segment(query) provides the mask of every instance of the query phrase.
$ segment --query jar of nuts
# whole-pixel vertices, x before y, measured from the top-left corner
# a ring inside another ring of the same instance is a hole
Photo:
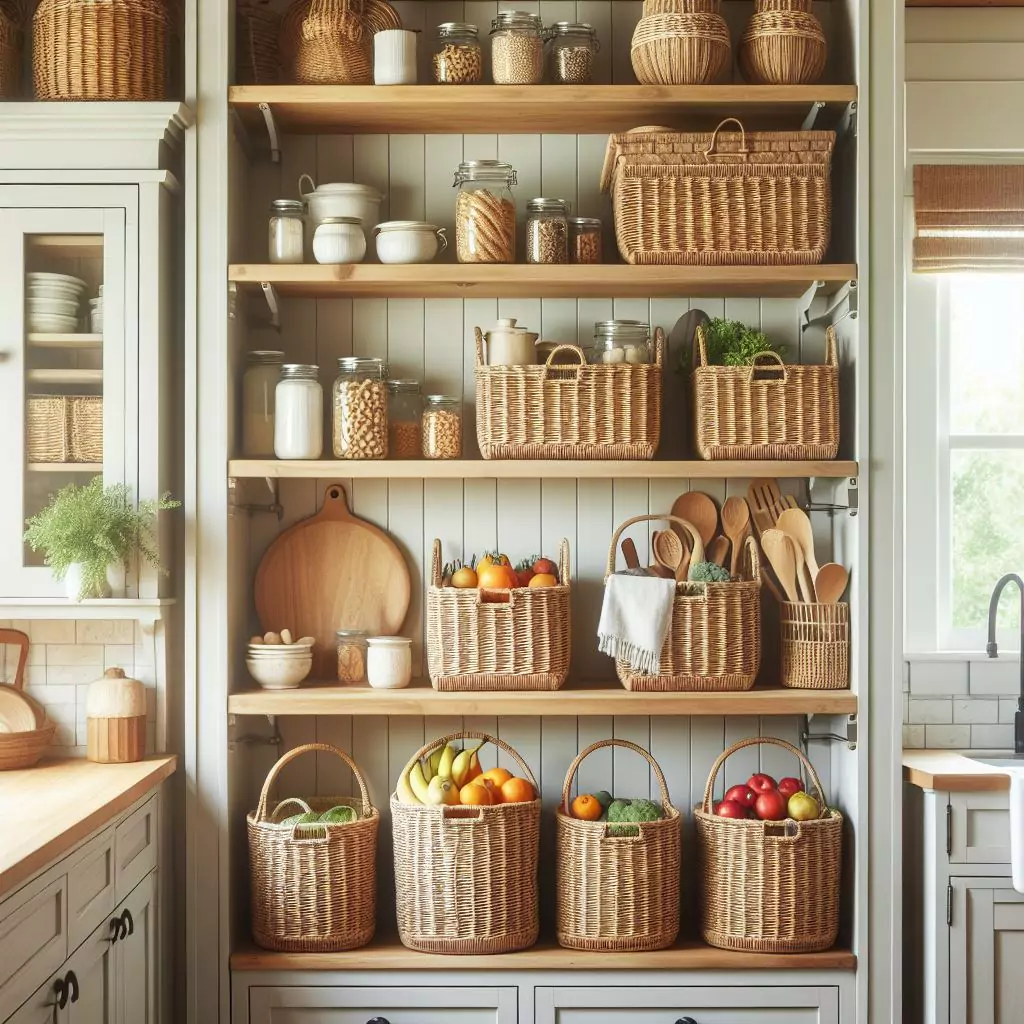
[[[437,31],[437,43],[433,56],[434,79],[439,84],[480,84],[483,80],[483,58],[477,26],[462,22],[450,22],[439,25]]]
[[[517,182],[515,170],[508,163],[492,160],[462,162],[455,176],[455,184],[459,189],[456,204],[455,222],[457,258],[462,264],[510,264],[515,262],[516,242],[516,207],[511,189]]]
[[[569,204],[565,201],[558,199],[537,198],[529,201],[527,208],[526,235],[526,262],[532,264],[566,264],[569,259],[568,236],[568,222]]]
[[[515,11],[506,11],[498,14],[492,23],[492,72],[494,83],[500,85],[534,85],[543,82],[544,59],[543,24],[539,16],[528,13]]]
[[[554,84],[592,84],[595,56],[600,47],[596,31],[591,25],[584,23],[556,22],[547,29],[549,80]]]
[[[570,262],[574,264],[600,264],[603,259],[603,232],[602,223],[599,219],[578,217],[569,220],[570,234]]]
[[[387,390],[384,380],[384,365],[381,359],[353,358],[339,358],[339,375],[333,385],[333,448],[336,458],[365,460],[386,458],[388,454]]]
[[[422,455],[428,459],[459,459],[462,454],[462,426],[461,403],[458,398],[439,395],[427,396],[422,428]]]
[[[336,631],[337,669],[338,682],[349,684],[366,683],[367,639],[369,635],[368,631],[362,630],[345,629]]]
[[[386,382],[388,397],[388,415],[389,457],[399,459],[418,459],[421,455],[421,424],[422,404],[421,387],[419,381],[408,379],[395,379]]]

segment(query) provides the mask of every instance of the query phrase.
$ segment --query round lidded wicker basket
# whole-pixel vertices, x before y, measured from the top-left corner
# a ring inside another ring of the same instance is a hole
[[[754,84],[798,85],[816,83],[824,73],[827,57],[827,44],[821,24],[811,12],[809,0],[759,0],[757,7],[741,39],[738,50],[738,62],[745,79]]]
[[[680,814],[670,801],[667,785],[659,765],[646,750],[626,740],[610,739],[593,743],[577,756],[568,769],[563,787],[562,801],[556,811],[557,837],[557,936],[559,944],[570,949],[637,952],[669,947],[678,935],[681,855]],[[582,820],[570,816],[571,785],[583,760],[595,750],[615,745],[636,752],[648,760],[660,788],[664,819],[636,824],[637,836],[616,836],[607,822]]]
[[[35,722],[35,729],[20,732],[0,733],[0,770],[13,770],[29,768],[35,765],[52,742],[56,727],[55,723],[47,720],[45,708],[24,691],[24,677],[30,643],[28,635],[19,630],[4,628],[0,630],[0,646],[19,646],[20,650],[13,688],[32,709]]]
[[[641,19],[634,34],[631,49],[631,59],[636,78],[643,85],[661,85],[706,84],[715,80],[728,65],[731,58],[731,41],[728,27],[723,17],[717,13],[654,14]]]

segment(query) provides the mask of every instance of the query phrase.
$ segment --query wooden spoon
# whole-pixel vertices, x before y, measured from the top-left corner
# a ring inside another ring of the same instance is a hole
[[[849,581],[849,572],[845,567],[836,563],[827,563],[819,569],[814,581],[815,594],[818,602],[825,604],[837,603],[845,591]]]
[[[654,563],[649,566],[649,572],[656,576],[663,578],[672,578],[673,572],[659,563],[656,556],[657,544],[658,539],[662,531],[657,530],[652,532],[651,537],[651,550]]]
[[[684,549],[681,539],[671,530],[666,530],[658,533],[654,543],[654,553],[657,562],[670,571],[677,580],[684,579],[682,564],[684,556]]]
[[[728,538],[720,535],[712,541],[706,552],[706,560],[713,562],[725,569],[728,556],[730,543]],[[735,576],[735,570],[731,573]]]
[[[730,573],[735,577],[738,573],[739,562],[742,552],[742,545],[749,529],[750,510],[745,499],[737,496],[732,496],[727,499],[723,506],[721,516],[724,533],[731,543],[732,551],[730,566]]]
[[[813,533],[809,517],[801,509],[785,509],[778,517],[777,527],[792,538],[802,556],[801,561],[807,565],[803,571],[803,590],[812,595],[814,591],[814,581],[817,577],[819,569],[815,558]],[[810,596],[805,600],[814,600]]]
[[[713,500],[705,493],[690,491],[677,498],[671,510],[672,515],[687,521],[695,527],[705,549],[718,533],[718,510]],[[678,524],[673,524],[674,531],[687,547],[689,545],[689,538]]]
[[[635,544],[631,538],[625,538],[621,543],[621,549],[627,568],[632,569],[640,568],[640,563]]]
[[[772,566],[789,602],[795,602],[799,600],[796,581],[796,549],[791,538],[780,530],[770,529],[762,534],[761,541],[764,552]]]

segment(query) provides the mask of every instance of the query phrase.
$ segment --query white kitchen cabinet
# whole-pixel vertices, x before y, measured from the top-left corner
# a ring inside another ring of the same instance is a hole
[[[157,874],[151,871],[118,908],[118,914],[125,922],[125,932],[115,945],[117,1002],[116,1024],[158,1024],[158,964],[156,956],[157,940],[157,916],[156,912]]]
[[[63,987],[63,974],[55,976],[42,985],[22,1007],[5,1024],[67,1024],[66,1007],[62,1011],[59,1006],[60,998],[58,984]]]
[[[65,965],[64,983],[68,990],[67,1014],[66,1019],[69,1024],[117,1024],[116,1012],[115,973],[116,953],[109,926],[100,925],[69,959]]]

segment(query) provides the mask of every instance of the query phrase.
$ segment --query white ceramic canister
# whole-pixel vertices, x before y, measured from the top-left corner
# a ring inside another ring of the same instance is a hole
[[[486,344],[486,365],[505,365],[509,366],[524,365],[534,365],[537,361],[536,345],[539,335],[517,326],[517,321],[513,318],[500,319],[484,336]]]
[[[400,29],[389,29],[378,32],[374,36],[374,81],[376,85],[392,86],[397,85],[417,85],[417,32]]]
[[[371,687],[383,689],[397,689],[407,687],[411,680],[411,640],[403,637],[368,637],[367,642],[367,680]]]
[[[307,207],[307,238],[314,237],[317,226],[326,218],[346,217],[357,218],[366,230],[380,221],[380,206],[384,198],[381,193],[372,187],[354,183],[330,183],[317,186],[308,174],[303,174],[299,180],[299,192]],[[304,184],[308,184],[308,190],[304,189]]]
[[[352,217],[328,217],[320,222],[315,230],[313,238],[313,255],[318,264],[352,264],[361,263],[366,256],[367,244],[362,223],[359,219]]]
[[[319,459],[322,453],[324,424],[323,391],[318,379],[319,368],[315,365],[287,364],[281,368],[281,378],[275,390],[275,424],[274,447],[276,457],[280,459]]]
[[[439,250],[444,251],[448,244],[444,229],[425,222],[409,221],[392,221],[377,225],[374,229],[378,257],[383,264],[421,264],[431,262],[437,255]]]

